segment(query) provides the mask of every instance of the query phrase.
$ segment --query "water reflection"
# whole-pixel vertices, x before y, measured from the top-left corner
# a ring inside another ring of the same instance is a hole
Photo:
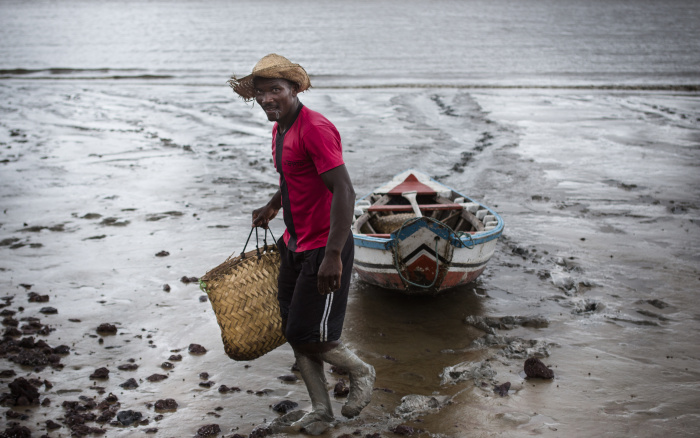
[[[467,315],[480,315],[483,310],[482,300],[485,293],[475,285],[468,285],[450,290],[435,296],[409,296],[362,282],[358,280],[351,287],[350,298],[344,332],[344,340],[374,365],[378,376],[376,388],[393,391],[395,404],[401,396],[408,394],[430,394],[439,389],[441,373],[445,367],[469,360],[478,360],[480,352],[464,351],[473,340],[484,334],[463,323]]]

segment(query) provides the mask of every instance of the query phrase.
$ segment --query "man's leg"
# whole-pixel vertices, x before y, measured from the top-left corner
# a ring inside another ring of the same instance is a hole
[[[348,371],[350,378],[350,392],[348,396],[348,400],[342,408],[341,412],[345,417],[352,418],[360,414],[361,410],[370,403],[376,376],[374,368],[363,361],[346,347],[342,344],[335,348],[319,355],[322,360],[330,364]]]
[[[324,320],[328,318],[333,302],[333,295],[325,296],[318,293],[316,275],[323,253],[322,249],[303,253],[288,253],[292,258],[295,269],[295,275],[292,293],[280,294],[280,307],[287,308],[287,317],[285,325],[285,336],[294,350],[297,364],[311,400],[311,411],[291,424],[291,428],[298,431],[302,429],[306,432],[315,435],[322,433],[333,425],[334,421],[331,402],[324,373],[323,361],[316,355],[338,346],[338,341],[323,342]],[[290,289],[289,283],[285,282],[285,288]],[[280,280],[280,288],[283,286]]]
[[[304,278],[300,278],[305,258],[303,253],[298,254],[288,250],[282,238],[278,242],[281,258],[280,272],[278,282],[278,298],[283,324],[283,330],[290,344],[294,348],[296,361],[312,402],[312,410],[300,418],[294,418],[291,427],[297,431],[303,427],[318,423],[313,429],[320,433],[328,428],[334,419],[329,395],[327,390],[322,361],[313,355],[309,355],[297,350],[295,339],[304,335],[304,330],[299,329],[306,323],[308,317],[296,291],[298,283],[304,284]],[[279,426],[283,428],[291,424],[284,421]],[[282,428],[276,432],[283,432]]]
[[[337,291],[324,296],[319,294],[316,287],[316,273],[324,254],[322,249],[309,255],[306,259],[295,290],[295,297],[305,304],[306,310],[312,309],[311,314],[304,321],[313,321],[310,331],[312,335],[302,336],[291,333],[293,340],[289,340],[296,353],[320,361],[324,361],[348,371],[350,375],[350,392],[347,403],[342,408],[343,415],[351,418],[357,416],[364,407],[370,402],[375,378],[375,371],[373,367],[364,362],[342,344],[339,339],[342,331],[350,283],[354,253],[354,244],[351,232],[342,251],[343,273],[341,279],[341,286]],[[319,322],[318,314],[322,314]]]
[[[329,428],[334,422],[334,417],[330,398],[325,379],[323,362],[318,357],[301,354],[295,351],[296,361],[311,400],[312,406],[312,410],[306,414],[300,419],[292,424],[291,427],[297,430],[303,429],[308,432],[315,435],[323,432]]]

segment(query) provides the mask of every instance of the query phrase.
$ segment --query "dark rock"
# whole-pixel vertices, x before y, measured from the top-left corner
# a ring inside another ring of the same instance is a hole
[[[47,335],[53,330],[48,327],[42,324],[40,318],[27,317],[29,318],[22,318],[22,321],[27,322],[20,328],[25,335],[31,335],[37,333],[41,335]]]
[[[347,397],[349,393],[350,389],[346,383],[347,382],[343,379],[339,379],[339,380],[334,387],[333,392],[335,397]]]
[[[220,393],[235,392],[240,392],[241,390],[240,388],[236,387],[228,387],[225,385],[221,385],[218,390]]]
[[[10,357],[9,360],[21,365],[36,367],[41,367],[45,366],[49,364],[49,359],[47,355],[40,351],[30,350],[22,350],[15,356]]]
[[[182,359],[182,355],[178,354],[174,355],[172,355],[167,359],[170,361],[181,361]]]
[[[4,433],[3,433],[2,437],[15,438],[31,438],[31,432],[28,428],[17,423],[10,423],[9,428],[5,429]]]
[[[49,295],[41,295],[37,293],[31,291],[28,295],[28,301],[31,302],[36,302],[41,303],[48,302],[49,300]]]
[[[106,433],[106,430],[94,427],[90,427],[84,424],[80,423],[81,424],[75,424],[70,427],[72,434],[70,435],[80,437],[88,435],[102,435]]]
[[[203,380],[208,380],[209,378],[209,373],[205,372],[201,372],[199,375],[199,378]]]
[[[494,386],[494,392],[500,395],[501,396],[507,396],[511,385],[511,383],[509,382],[502,383],[504,384]]]
[[[526,360],[524,366],[524,370],[528,378],[535,378],[552,379],[554,375],[553,371],[544,364],[540,359],[532,357]]]
[[[13,318],[10,316],[3,318],[2,323],[2,324],[7,326],[16,327],[19,325],[19,321],[17,319]]]
[[[18,342],[19,347],[23,348],[30,349],[34,348],[35,344],[34,339],[33,337],[24,337]]]
[[[299,379],[298,378],[296,375],[292,374],[288,375],[279,376],[278,379],[285,382],[295,382]]]
[[[22,336],[22,332],[18,329],[15,327],[9,327],[3,332],[3,337],[8,338],[15,338],[21,336]]]
[[[203,295],[199,297],[199,301],[202,302],[206,302],[208,301],[208,297],[207,295]]]
[[[62,427],[61,425],[57,423],[52,420],[47,420],[46,422],[46,426],[48,430],[54,430]]]
[[[157,374],[153,374],[145,379],[148,380],[150,382],[159,382],[168,378],[168,376],[167,375],[159,374],[155,373]]]
[[[165,257],[170,255],[171,254],[167,251],[163,250],[155,254],[156,257]]]
[[[15,376],[16,374],[17,373],[13,370],[4,370],[0,372],[0,378],[10,378]]]
[[[43,314],[49,315],[50,314],[57,314],[58,312],[58,310],[56,308],[52,307],[42,307],[39,312]]]
[[[220,426],[217,424],[209,424],[211,425],[206,425],[199,428],[197,432],[197,437],[208,437],[217,435],[222,432],[221,431]]]
[[[89,376],[90,379],[107,379],[109,376],[109,371],[106,367],[102,367],[97,369],[96,369],[94,373]]]
[[[144,433],[149,434],[154,434],[158,433],[159,429],[157,428],[148,428],[144,430]]]
[[[28,415],[27,415],[13,410],[9,410],[5,412],[5,416],[9,419],[17,419],[21,421],[27,420],[29,418]]]
[[[173,398],[168,398],[163,400],[164,399],[159,400],[156,402],[154,407],[156,411],[176,411],[179,405]]]
[[[104,335],[115,334],[117,333],[117,328],[115,325],[108,323],[102,323],[104,324],[100,324],[96,330],[98,334]]]
[[[250,433],[248,438],[262,438],[267,436],[271,434],[272,432],[269,427],[270,426],[262,425],[262,426],[255,427],[251,433]]]
[[[116,411],[110,408],[103,411],[102,411],[95,421],[102,424],[110,422],[116,415]],[[118,410],[119,406],[115,405],[115,409]]]
[[[138,387],[139,386],[135,379],[134,378],[130,378],[125,382],[119,385],[121,387],[125,389],[134,389]]]
[[[98,410],[103,411],[107,410],[112,409],[118,404],[116,400],[112,399],[112,397],[117,397],[112,394],[109,395],[111,396],[109,396],[100,402],[96,407]]]
[[[189,353],[196,355],[202,355],[206,353],[207,352],[206,348],[198,344],[194,344],[194,343],[189,345],[188,349]]]
[[[523,256],[525,256],[529,254],[529,249],[517,246],[512,249],[512,251],[515,255],[516,254]]]
[[[139,412],[131,410],[127,410],[123,411],[119,411],[116,416],[119,423],[125,426],[128,426],[136,422],[140,422],[142,418],[142,414]]]
[[[138,369],[139,367],[139,365],[135,364],[123,364],[125,365],[120,365],[117,367],[119,370],[126,371],[134,371]]]
[[[41,349],[45,354],[49,354],[53,353],[53,349],[43,340],[39,339],[34,345],[34,348]]]
[[[164,292],[170,292],[171,290],[171,288],[169,284],[164,284],[162,288]]]
[[[208,388],[212,387],[215,383],[216,382],[210,381],[203,381],[205,382],[200,382],[199,385],[201,387]]]
[[[279,402],[272,406],[272,410],[279,413],[284,414],[285,414],[291,411],[297,407],[298,407],[298,403],[288,400],[284,400]]]
[[[415,430],[411,427],[406,425],[399,425],[389,430],[391,430],[394,434],[400,435],[404,435],[405,436],[414,434]]]
[[[66,345],[61,345],[54,348],[53,349],[53,353],[59,355],[66,355],[70,353],[70,347],[69,347]]]
[[[111,393],[105,398],[105,400],[104,401],[111,404],[114,403],[116,403],[118,401],[118,397],[115,395]]]
[[[16,406],[27,406],[33,404],[39,404],[39,394],[36,388],[28,381],[24,377],[19,377],[9,384],[8,385],[11,392],[9,397],[9,401]]]
[[[174,368],[174,365],[171,363],[166,361],[161,364],[161,368],[166,369],[164,370],[169,370]]]

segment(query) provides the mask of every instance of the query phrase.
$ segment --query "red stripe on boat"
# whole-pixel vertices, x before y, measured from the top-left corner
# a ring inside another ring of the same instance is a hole
[[[405,192],[416,191],[418,195],[436,195],[437,193],[434,189],[420,182],[414,174],[410,174],[404,181],[393,188],[392,190],[387,193],[390,195],[400,195]]]

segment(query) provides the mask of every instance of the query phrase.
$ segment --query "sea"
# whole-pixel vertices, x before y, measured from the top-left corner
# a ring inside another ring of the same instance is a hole
[[[4,0],[0,20],[0,67],[3,79],[142,81],[150,80],[155,84],[218,85],[232,73],[246,74],[263,54],[278,53],[305,67],[317,86],[471,86],[538,87],[561,86],[605,87],[614,86],[666,87],[698,84],[700,40],[698,20],[700,5],[690,0],[614,0],[610,1],[546,0],[438,0],[433,2],[372,0],[335,2],[222,1],[209,0],[137,1],[20,1]]]
[[[0,302],[5,334],[0,352],[0,394],[11,393],[9,384],[20,376],[37,384],[41,405],[1,407],[0,433],[25,426],[33,435],[57,437],[80,433],[67,410],[78,403],[98,415],[95,405],[112,393],[118,400],[116,412],[132,412],[102,423],[86,421],[106,436],[201,436],[218,428],[217,436],[254,436],[281,414],[273,408],[286,400],[307,411],[311,404],[287,344],[251,362],[236,362],[225,356],[216,317],[195,279],[245,248],[252,212],[277,191],[278,178],[271,164],[271,126],[258,106],[239,99],[225,83],[232,75],[246,76],[261,57],[275,52],[306,68],[313,87],[300,95],[301,102],[329,118],[341,133],[345,162],[359,198],[406,169],[414,168],[494,209],[505,220],[505,231],[484,273],[475,283],[432,297],[408,297],[353,279],[342,341],[378,370],[373,399],[357,420],[340,418],[343,397],[332,397],[338,424],[322,436],[393,436],[400,431],[422,437],[621,436],[695,436],[700,428],[700,312],[696,300],[700,275],[700,2],[692,0],[350,0],[346,1],[214,0],[1,0],[0,5]],[[20,364],[9,343],[8,327],[16,327],[27,337],[71,348],[58,367]],[[526,379],[522,362],[536,356],[554,371],[554,380]],[[104,335],[95,329],[106,322],[117,327],[117,335]],[[326,367],[329,391],[343,376]],[[156,402],[174,399],[176,410],[157,411]],[[109,378],[97,381],[90,377],[99,368],[108,368]],[[39,321],[48,328],[37,334],[23,325]],[[279,237],[285,226],[277,217],[270,228]],[[192,343],[206,348],[206,355],[190,353]],[[502,396],[493,387],[508,382],[511,388]],[[137,414],[141,420],[127,425],[119,420]],[[31,293],[47,296],[48,302],[31,300]],[[120,386],[133,377],[138,388]]]

